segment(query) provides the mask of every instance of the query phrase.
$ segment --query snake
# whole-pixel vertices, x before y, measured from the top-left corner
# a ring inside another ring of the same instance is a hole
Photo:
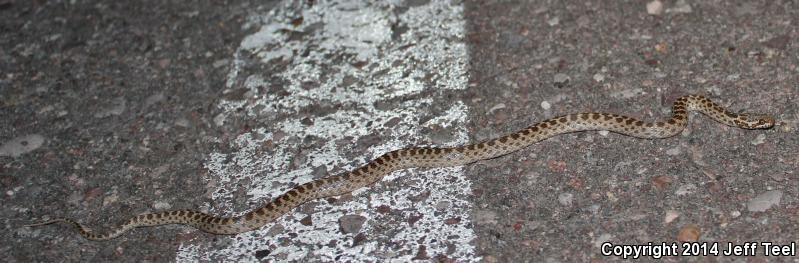
[[[113,239],[134,228],[174,224],[188,225],[208,233],[222,235],[233,235],[258,229],[273,221],[302,204],[317,199],[342,195],[374,183],[393,171],[411,168],[428,168],[460,166],[509,154],[551,137],[568,133],[587,131],[607,131],[644,139],[655,139],[671,137],[681,132],[687,125],[690,112],[699,112],[720,123],[730,126],[745,129],[769,129],[775,125],[775,119],[769,115],[731,112],[702,95],[686,95],[675,100],[672,107],[672,117],[664,121],[645,122],[635,118],[616,114],[591,112],[570,114],[544,120],[512,134],[469,145],[445,148],[427,147],[406,148],[388,152],[358,168],[347,172],[318,179],[298,185],[262,206],[239,216],[223,217],[197,211],[187,210],[166,211],[142,214],[131,217],[123,223],[103,233],[96,232],[73,219],[59,218],[25,226],[32,227],[60,223],[71,224],[79,234],[88,240],[106,240]]]

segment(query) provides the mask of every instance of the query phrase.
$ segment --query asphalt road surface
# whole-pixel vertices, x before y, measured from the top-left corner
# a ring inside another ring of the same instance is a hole
[[[46,1],[0,0],[0,179],[4,230],[0,235],[0,262],[324,261],[565,262],[606,262],[628,258],[710,262],[796,262],[796,244],[799,240],[799,137],[797,133],[799,85],[799,3],[792,1],[343,1]],[[111,241],[86,241],[65,224],[29,228],[22,225],[57,217],[70,217],[103,231],[137,214],[189,208],[227,217],[255,209],[296,185],[353,169],[388,151],[414,146],[458,146],[502,136],[544,119],[568,113],[597,111],[624,114],[650,121],[668,118],[672,101],[685,94],[703,94],[734,111],[769,113],[780,121],[772,130],[748,131],[724,126],[696,114],[685,131],[669,139],[644,140],[606,132],[585,132],[558,136],[505,156],[462,167],[398,170],[373,186],[337,197],[307,202],[257,231],[223,237],[176,225],[136,229]]]

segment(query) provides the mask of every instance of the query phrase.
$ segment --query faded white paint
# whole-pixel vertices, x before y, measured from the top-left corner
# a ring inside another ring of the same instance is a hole
[[[261,29],[244,39],[232,63],[227,83],[228,88],[239,88],[236,79],[247,79],[242,85],[250,90],[244,101],[223,101],[219,106],[226,111],[214,120],[223,126],[228,115],[241,107],[248,117],[269,123],[235,139],[232,146],[233,152],[212,154],[206,161],[214,191],[214,208],[206,207],[213,213],[227,215],[241,214],[246,211],[234,211],[233,195],[245,191],[252,209],[283,193],[293,185],[313,180],[312,171],[318,167],[339,171],[350,170],[388,151],[431,141],[440,146],[462,145],[469,141],[461,124],[466,120],[467,107],[463,103],[447,100],[431,90],[442,89],[460,90],[466,87],[468,54],[463,40],[464,26],[461,3],[435,1],[406,9],[397,7],[404,1],[350,1],[315,1],[312,7],[288,0],[266,14],[253,14],[248,26]],[[442,255],[462,261],[478,260],[471,241],[475,238],[469,222],[470,203],[466,199],[471,187],[460,168],[421,170],[413,169],[392,173],[384,181],[405,177],[414,179],[401,181],[403,188],[398,191],[382,191],[366,188],[354,191],[352,201],[332,203],[317,200],[312,215],[313,225],[305,226],[298,221],[308,214],[295,210],[261,229],[227,238],[223,249],[211,249],[211,244],[185,243],[180,246],[178,261],[212,260],[255,261],[255,251],[270,250],[268,259],[285,260],[319,259],[326,260],[411,260],[422,245],[430,257]],[[356,246],[352,246],[354,235],[340,232],[338,219],[343,215],[360,215],[367,219],[361,230],[370,238]],[[357,161],[345,156],[340,141],[352,146],[360,137],[379,133],[382,142],[371,146]],[[302,108],[336,104],[347,105],[324,116],[316,116],[310,125],[300,123],[304,116],[298,113]],[[288,64],[283,71],[241,76],[241,69],[251,63],[268,64],[281,61]],[[323,146],[308,153],[303,163],[297,163],[292,154],[307,135],[314,135]],[[382,204],[403,215],[393,220],[402,226],[385,234],[378,226],[387,216],[375,212]],[[433,125],[444,128],[453,134],[448,141],[433,141],[418,131]],[[420,124],[426,104],[441,103],[450,105],[447,112]],[[285,98],[257,88],[274,85],[269,79],[281,78]],[[431,195],[423,202],[413,203],[407,198],[429,190]],[[411,226],[402,220],[410,212],[424,215]],[[392,25],[408,28],[399,38],[392,39]],[[288,38],[291,31],[306,33],[301,38]],[[460,218],[460,223],[444,224],[450,218]],[[243,60],[253,53],[261,61]],[[274,146],[266,153],[263,149],[269,140]],[[424,92],[430,96],[414,96],[407,100],[399,99]],[[377,241],[377,237],[390,238],[388,244]],[[294,26],[291,21],[303,17],[302,23]],[[294,117],[274,119],[277,114]],[[390,105],[376,108],[378,102]],[[360,67],[353,66],[357,62],[366,63]],[[314,83],[312,87],[302,85],[307,82]]]

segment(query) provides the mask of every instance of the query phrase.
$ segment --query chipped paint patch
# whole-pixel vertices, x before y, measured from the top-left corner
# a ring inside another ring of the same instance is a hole
[[[246,88],[248,96],[244,100],[222,101],[219,106],[226,111],[215,118],[216,124],[225,125],[229,116],[237,113],[268,124],[241,135],[232,142],[233,153],[212,153],[205,164],[218,188],[213,192],[214,206],[205,208],[219,215],[237,215],[243,213],[238,207],[256,208],[298,184],[355,168],[388,151],[432,141],[439,146],[463,145],[469,141],[464,128],[468,109],[463,103],[448,101],[439,90],[458,90],[466,88],[468,55],[463,39],[464,30],[463,7],[458,3],[435,1],[417,6],[398,6],[404,1],[351,1],[317,1],[311,6],[287,0],[268,13],[251,17],[248,26],[261,28],[257,32],[245,38],[233,60],[227,82],[227,89]],[[178,261],[254,261],[262,259],[280,260],[393,260],[402,261],[442,255],[460,261],[479,260],[470,242],[475,238],[468,219],[471,205],[466,199],[471,185],[459,167],[426,170],[412,169],[392,173],[382,181],[402,185],[393,188],[382,183],[353,192],[351,200],[335,202],[318,200],[294,210],[259,230],[225,238],[224,244],[182,243],[178,253]],[[339,220],[345,215],[355,215],[366,219],[359,233],[341,233]],[[453,134],[444,141],[425,139],[428,135],[419,131],[426,127],[445,128]],[[362,139],[377,135],[379,139],[371,142],[366,152],[354,154],[349,150]],[[436,103],[450,105],[447,111],[437,116],[429,116],[428,106]],[[246,205],[236,204],[234,196],[244,194],[249,198]],[[269,72],[245,72],[243,68],[270,68]],[[311,225],[300,222],[310,215]],[[389,209],[391,213],[381,213],[379,207]],[[282,68],[269,67],[276,64],[286,65]]]

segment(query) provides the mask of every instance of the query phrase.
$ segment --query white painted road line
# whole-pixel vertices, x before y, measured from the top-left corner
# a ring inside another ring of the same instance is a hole
[[[405,7],[394,5],[406,1],[348,1],[315,1],[312,6],[293,1],[285,1],[267,13],[252,15],[248,26],[259,30],[243,40],[233,61],[227,84],[229,89],[248,89],[244,99],[219,103],[225,112],[214,118],[218,125],[228,125],[228,117],[241,108],[248,118],[267,123],[239,136],[231,145],[232,152],[211,154],[206,162],[211,186],[215,185],[213,208],[206,207],[210,212],[223,215],[234,215],[246,212],[233,208],[243,206],[233,203],[234,196],[247,195],[249,209],[256,208],[298,184],[315,180],[314,171],[321,169],[335,173],[352,169],[388,151],[414,145],[453,146],[467,144],[468,137],[461,125],[466,121],[467,109],[464,103],[449,100],[434,90],[459,90],[467,88],[468,60],[467,48],[463,42],[464,32],[463,8],[460,2],[434,1],[417,6]],[[459,168],[420,170],[413,169],[395,172],[373,187],[355,191],[351,200],[330,203],[323,200],[313,201],[312,209],[296,209],[259,230],[230,237],[221,237],[223,245],[188,242],[180,245],[177,261],[206,261],[308,260],[385,260],[408,261],[416,257],[443,255],[461,261],[479,260],[471,241],[475,238],[469,219],[471,205],[467,200],[471,184]],[[377,140],[354,161],[349,147],[365,137],[379,135]],[[343,233],[339,222],[345,214],[365,221],[355,233]],[[433,104],[447,104],[449,110],[437,117],[424,110]],[[452,135],[434,137],[419,131],[427,126],[445,130]],[[306,137],[321,148],[308,149],[303,153],[306,158],[297,158],[297,149],[303,149]],[[426,191],[430,194],[423,202],[413,202],[410,198]],[[393,180],[402,185],[389,191],[384,184]],[[270,72],[247,72],[244,68],[267,68]],[[310,110],[329,106],[333,108],[326,113]],[[300,223],[310,213],[313,224]],[[378,207],[388,207],[393,213],[380,213]],[[367,238],[355,241],[359,233]]]

